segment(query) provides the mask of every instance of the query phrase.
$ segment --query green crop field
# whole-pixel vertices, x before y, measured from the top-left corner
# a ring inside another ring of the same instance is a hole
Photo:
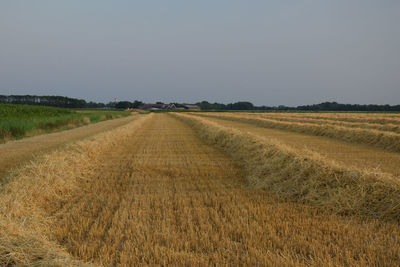
[[[0,104],[0,142],[4,142],[7,140],[18,139],[27,136],[34,135],[40,133],[46,133],[58,130],[72,128],[109,119],[126,116],[130,114],[129,112],[108,110],[76,110],[60,108],[40,106],[5,104]]]

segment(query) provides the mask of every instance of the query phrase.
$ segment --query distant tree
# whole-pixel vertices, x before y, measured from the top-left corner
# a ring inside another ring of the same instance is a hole
[[[115,108],[120,109],[127,109],[132,107],[133,103],[132,103],[128,101],[118,101],[120,102],[116,103]]]
[[[252,110],[254,109],[254,105],[250,102],[242,101],[243,102],[238,102],[230,104],[227,105],[227,109],[232,110]]]
[[[143,105],[144,103],[140,101],[136,100],[135,100],[132,105],[132,108],[138,108],[138,107]]]
[[[0,102],[4,103],[19,104],[40,105],[60,107],[69,108],[86,108],[87,104],[85,100],[66,97],[60,96],[47,96],[25,95],[11,95],[7,96],[3,95],[0,98]]]
[[[195,104],[198,106],[203,110],[226,110],[226,108],[227,108],[225,104],[217,103],[212,103],[214,104],[207,102],[209,101],[202,101]]]
[[[202,110],[273,110],[282,111],[289,110],[312,111],[400,111],[400,105],[381,105],[371,104],[367,105],[351,104],[342,104],[335,102],[324,102],[319,104],[298,106],[299,107],[290,107],[281,105],[277,107],[255,106],[250,102],[243,101],[232,103],[226,105],[222,103],[210,103],[207,101],[203,101],[196,103]],[[21,104],[37,105],[70,108],[117,108],[121,109],[132,108],[136,108],[144,104],[143,102],[136,100],[132,103],[128,101],[112,102],[106,103],[86,102],[85,100],[60,96],[47,96],[25,95],[0,95],[0,103]],[[158,101],[157,104],[163,104],[163,102]]]
[[[163,102],[157,101],[156,104],[165,104]]]
[[[87,107],[90,108],[104,108],[107,106],[103,103],[98,103],[90,101],[90,102],[87,103]]]
[[[262,106],[254,106],[254,110],[273,110],[273,107],[269,107],[264,105]]]
[[[379,105],[371,104],[367,105],[353,104],[340,104],[336,102],[323,102],[323,103],[311,105],[301,106],[299,106],[295,109],[299,110],[312,111],[400,111],[400,105],[396,105],[392,106],[388,105]]]
[[[278,105],[280,106],[273,108],[276,110],[280,111],[284,111],[294,109],[294,108],[283,105]]]

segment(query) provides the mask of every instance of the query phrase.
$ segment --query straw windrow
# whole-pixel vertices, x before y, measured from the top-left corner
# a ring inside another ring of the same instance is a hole
[[[240,122],[247,123],[262,127],[294,132],[317,136],[322,136],[344,141],[346,141],[375,147],[394,152],[400,152],[400,134],[389,132],[380,131],[372,129],[351,128],[333,125],[320,125],[308,123],[282,122],[264,118],[255,118],[232,115],[221,115],[199,114],[198,116],[214,118]]]
[[[101,133],[90,139],[78,142],[61,151],[56,151],[46,155],[30,163],[16,172],[15,176],[6,183],[0,187],[0,266],[87,266],[84,262],[73,259],[58,243],[54,236],[54,226],[58,226],[53,215],[67,202],[69,197],[74,191],[79,190],[79,184],[85,181],[86,177],[95,171],[95,166],[102,164],[100,155],[116,146],[142,124],[146,117],[138,117],[135,122],[121,127],[109,132]]]
[[[290,116],[271,116],[268,114],[263,115],[257,114],[251,114],[253,118],[262,118],[279,121],[286,122],[304,123],[308,123],[320,125],[331,125],[352,128],[374,129],[374,130],[391,132],[396,133],[400,133],[400,125],[394,124],[383,124],[385,125],[380,124],[364,122],[356,122],[338,121],[326,119],[321,119],[307,118],[306,116],[302,117]]]
[[[338,214],[377,218],[400,221],[400,184],[394,178],[387,174],[347,169],[328,161],[314,153],[303,155],[275,140],[268,140],[234,129],[221,126],[216,123],[203,118],[185,115],[175,115],[179,118],[194,127],[204,140],[223,149],[240,162],[247,171],[249,184],[254,187],[266,189],[274,194],[279,198],[308,204],[319,208],[328,209]]]

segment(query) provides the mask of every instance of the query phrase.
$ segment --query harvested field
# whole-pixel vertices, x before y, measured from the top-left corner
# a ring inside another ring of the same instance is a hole
[[[248,174],[248,181],[255,187],[268,189],[278,197],[312,205],[321,208],[328,209],[339,214],[352,214],[392,219],[400,222],[400,183],[398,178],[390,174],[368,170],[360,170],[344,168],[340,165],[325,159],[315,153],[294,149],[277,140],[272,140],[255,136],[246,132],[222,126],[209,120],[188,115],[180,115],[179,117],[191,124],[207,141],[222,148],[242,163]]]
[[[341,212],[329,205],[329,198],[320,193],[327,192],[326,188],[342,188],[341,179],[354,190],[354,183],[347,179],[348,169],[340,169],[344,175],[336,178],[337,182],[332,183],[327,180],[309,185],[316,188],[321,204],[290,197],[291,178],[299,183],[299,177],[312,177],[306,172],[287,177],[286,191],[277,192],[275,187],[257,187],[256,179],[268,179],[272,174],[254,168],[266,160],[265,154],[257,158],[259,151],[278,145],[260,142],[256,135],[245,136],[238,130],[222,126],[207,119],[189,115],[150,114],[143,116],[123,126],[51,153],[19,170],[13,178],[1,188],[0,195],[0,265],[80,265],[87,264],[110,266],[155,265],[250,265],[297,266],[343,266],[356,265],[395,266],[400,264],[400,226],[397,220],[398,210],[394,203],[398,195],[397,184],[387,177],[379,176],[370,177],[375,182],[363,184],[368,200],[359,205],[361,212],[354,212],[354,198],[348,198],[348,204],[340,200],[349,196],[346,190],[334,195],[342,208]],[[298,167],[305,166],[308,172],[314,171],[321,167],[319,159],[310,157],[310,164],[297,160]],[[289,147],[285,147],[287,164],[295,152]],[[253,145],[243,150],[244,138]],[[325,174],[336,174],[337,169],[325,169]],[[389,205],[380,212],[375,208],[383,204]],[[273,176],[285,175],[285,172],[272,172]],[[302,179],[303,187],[311,180]],[[375,194],[369,195],[371,188],[376,190]],[[365,212],[365,207],[370,208],[371,214]],[[283,151],[275,150],[275,156]]]
[[[271,128],[260,127],[251,123],[228,120],[214,117],[204,117],[208,120],[229,128],[232,128],[255,135],[261,138],[272,140],[276,140],[297,151],[302,154],[315,154],[322,157],[327,161],[332,161],[342,166],[353,169],[364,170],[372,172],[380,172],[389,174],[395,177],[400,177],[400,153],[385,151],[381,149],[362,145],[355,144],[331,138],[303,134]]]
[[[257,116],[241,114],[225,113],[209,113],[200,115],[203,116],[247,123],[250,123],[262,127],[282,130],[317,136],[322,136],[349,142],[376,147],[389,151],[400,152],[400,134],[394,132],[377,130],[375,129],[340,126],[326,123],[324,125],[307,122],[279,121],[279,120],[267,118],[264,116]]]
[[[15,141],[11,141],[5,144],[0,144],[0,185],[2,180],[9,172],[9,171],[22,165],[38,156],[72,142],[89,137],[97,133],[110,130],[128,123],[138,118],[135,116],[130,116],[128,117],[105,121],[94,124],[60,132],[42,135]]]
[[[308,119],[322,119],[334,121],[351,122],[361,123],[388,124],[395,124],[400,125],[400,114],[382,113],[251,113],[249,114],[259,115],[270,118],[277,117],[303,118]],[[250,113],[241,113],[247,115]]]
[[[336,120],[332,120],[328,118],[312,118],[314,117],[309,118],[305,117],[290,116],[276,116],[260,115],[258,114],[253,117],[259,117],[266,118],[279,121],[288,122],[312,123],[319,125],[333,125],[352,128],[358,128],[373,129],[381,131],[385,131],[397,133],[400,133],[400,125],[395,124],[391,123],[381,124],[371,123],[359,121],[351,122]]]

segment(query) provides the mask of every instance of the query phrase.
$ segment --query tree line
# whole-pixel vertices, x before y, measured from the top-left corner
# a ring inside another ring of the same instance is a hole
[[[84,100],[60,96],[47,96],[25,95],[0,95],[0,103],[19,104],[39,105],[50,106],[69,108],[82,108],[86,107],[88,103]]]
[[[46,106],[50,106],[66,108],[115,108],[118,103],[112,102],[106,104],[102,103],[91,102],[93,101],[88,102],[82,99],[79,99],[61,96],[48,96],[26,95],[0,95],[0,103],[17,104],[37,105]]]
[[[214,110],[218,111],[233,110],[254,110],[277,111],[390,111],[400,111],[400,105],[382,105],[370,104],[366,105],[354,104],[342,104],[335,102],[326,102],[318,104],[293,107],[281,105],[279,106],[256,106],[247,101],[241,101],[227,104],[219,103],[210,103],[207,101],[203,101],[195,103],[203,110]],[[136,100],[132,102],[128,101],[111,102],[107,103],[88,102],[82,99],[73,98],[61,96],[48,96],[26,95],[0,95],[0,103],[38,105],[59,107],[68,108],[107,108],[118,109],[137,108],[144,104],[142,101]],[[174,103],[176,107],[181,107],[184,105],[180,103]],[[158,102],[157,103],[162,104],[162,102]]]
[[[227,104],[217,103],[210,103],[206,101],[201,102],[195,103],[203,110],[215,110],[219,111],[230,110],[254,110],[277,111],[390,111],[388,112],[400,111],[400,105],[385,105],[367,104],[363,105],[359,104],[342,104],[335,102],[325,102],[318,104],[298,106],[296,107],[286,106],[282,105],[278,106],[256,106],[251,103],[245,101]]]

